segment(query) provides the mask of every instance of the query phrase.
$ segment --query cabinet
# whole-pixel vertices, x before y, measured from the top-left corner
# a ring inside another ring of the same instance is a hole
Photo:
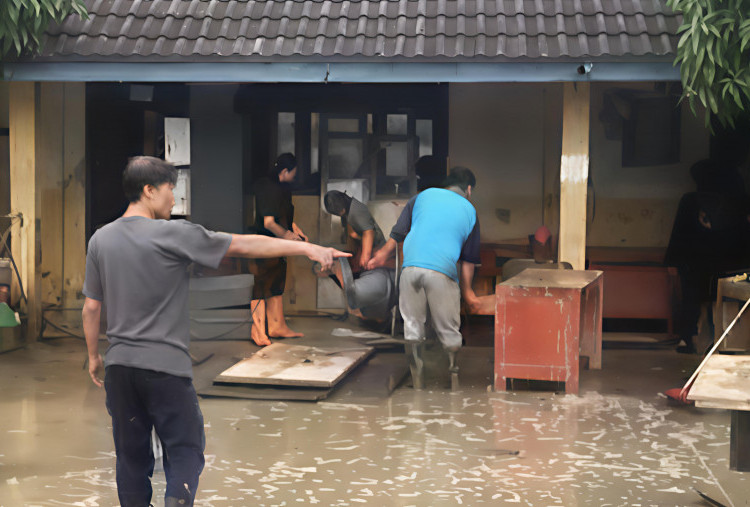
[[[579,355],[587,356],[589,368],[601,369],[603,279],[601,271],[528,269],[496,286],[495,337],[495,391],[505,391],[507,379],[526,379],[565,382],[565,392],[578,393],[579,365]]]

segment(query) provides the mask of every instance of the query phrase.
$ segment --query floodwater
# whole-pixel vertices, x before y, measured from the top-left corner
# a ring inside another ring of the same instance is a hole
[[[698,364],[698,357],[682,356],[670,350],[604,349],[602,371],[582,371],[579,396],[559,392],[518,390],[502,393],[492,391],[492,347],[466,347],[459,358],[461,390],[450,392],[444,357],[435,346],[428,355],[428,389],[414,392],[407,378],[391,393],[356,394],[344,384],[325,400],[317,402],[207,398],[201,400],[207,439],[206,460],[196,506],[292,505],[309,504],[352,506],[369,505],[419,506],[499,504],[584,506],[593,505],[706,505],[696,489],[725,505],[749,505],[748,473],[729,471],[729,412],[670,405],[661,392],[680,385]],[[0,506],[104,506],[117,505],[111,425],[104,406],[104,392],[92,385],[84,368],[85,346],[81,340],[66,338],[35,343],[24,349],[0,355]],[[246,356],[258,349],[247,342],[195,342],[192,352],[199,358],[212,351],[216,356],[195,369],[197,379],[223,359]],[[333,328],[356,328],[356,323],[297,317],[289,325],[308,334],[299,344],[317,344],[331,339]],[[154,476],[154,505],[163,503],[164,477],[158,470]]]

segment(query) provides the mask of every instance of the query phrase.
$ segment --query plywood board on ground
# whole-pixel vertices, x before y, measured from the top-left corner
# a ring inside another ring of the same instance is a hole
[[[293,387],[281,386],[255,385],[247,384],[215,384],[196,391],[202,397],[234,398],[241,399],[280,400],[299,401],[319,401],[325,399],[329,396],[333,389],[329,388]]]
[[[694,400],[697,406],[711,408],[719,408],[737,410],[750,410],[750,356],[744,355],[714,355],[709,358],[704,367],[696,379],[688,395],[688,400]]]
[[[367,358],[373,351],[373,347],[322,348],[298,345],[288,345],[280,343],[275,343],[262,349],[250,357],[242,360],[217,376],[214,382],[319,387],[333,387],[350,371]]]

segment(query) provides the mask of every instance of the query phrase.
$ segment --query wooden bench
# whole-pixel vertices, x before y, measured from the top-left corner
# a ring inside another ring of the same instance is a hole
[[[604,271],[604,301],[603,317],[618,319],[657,319],[666,321],[668,335],[674,335],[673,319],[675,304],[679,299],[679,278],[676,268],[663,265],[664,248],[602,247],[588,247],[587,251],[588,269]]]

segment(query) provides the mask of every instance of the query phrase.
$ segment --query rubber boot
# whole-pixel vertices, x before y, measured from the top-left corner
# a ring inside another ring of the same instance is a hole
[[[423,357],[424,345],[422,342],[415,342],[405,344],[405,349],[409,363],[413,386],[414,390],[420,390],[424,389],[424,361]]]
[[[184,507],[192,505],[192,503],[184,499],[180,499],[173,497],[165,497],[165,507]]]
[[[456,391],[460,388],[459,384],[457,359],[458,349],[456,350],[451,350],[447,351],[449,360],[449,369],[451,380],[451,390]]]

